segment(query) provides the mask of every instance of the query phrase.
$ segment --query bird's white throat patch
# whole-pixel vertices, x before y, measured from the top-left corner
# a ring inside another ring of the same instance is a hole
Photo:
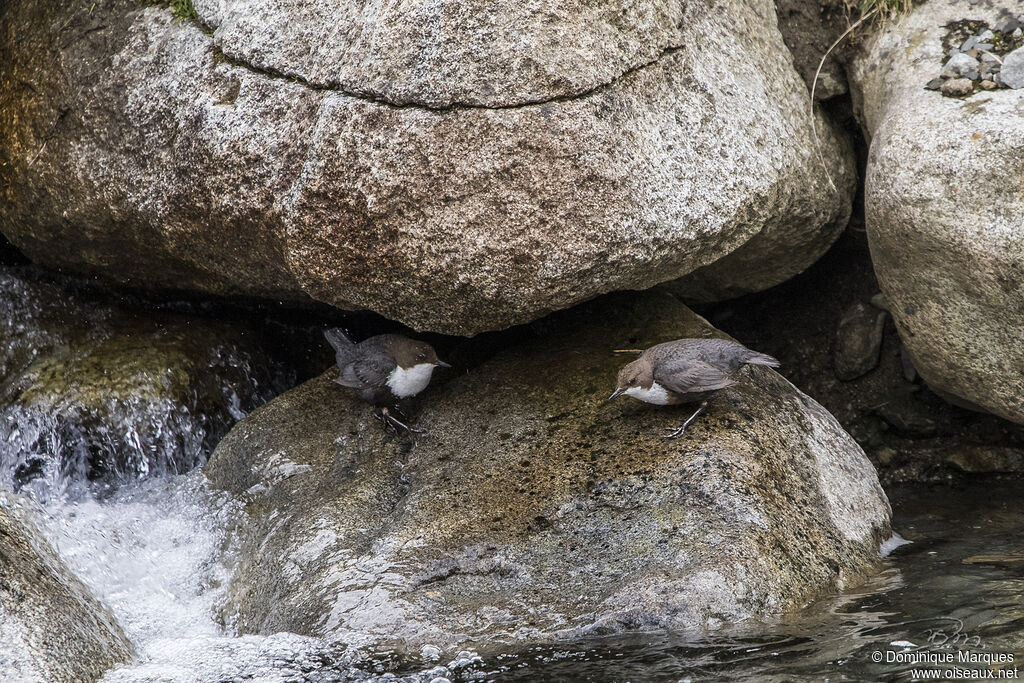
[[[397,366],[388,377],[387,384],[395,396],[399,398],[405,398],[413,396],[422,391],[429,383],[435,366],[430,363],[421,363],[407,369]]]
[[[653,382],[651,387],[647,389],[639,387],[634,387],[627,389],[624,394],[648,403],[660,405],[668,405],[669,397],[667,390],[656,382]]]

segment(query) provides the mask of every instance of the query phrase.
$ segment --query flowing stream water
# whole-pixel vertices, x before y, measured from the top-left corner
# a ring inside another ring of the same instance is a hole
[[[475,681],[685,681],[689,680],[788,681],[808,680],[859,681],[915,680],[912,669],[948,670],[948,663],[914,665],[912,658],[953,656],[957,670],[1013,670],[1024,657],[1024,511],[1024,482],[976,480],[948,488],[902,487],[889,492],[895,509],[894,528],[911,543],[895,548],[876,577],[863,586],[806,606],[801,612],[771,623],[747,624],[723,634],[695,639],[648,632],[486,656],[465,652],[451,660],[426,651],[422,660],[410,661],[378,656],[354,666],[352,647],[289,634],[233,636],[230,615],[221,615],[218,608],[228,588],[233,554],[231,537],[240,517],[239,505],[222,493],[208,490],[200,471],[131,483],[106,498],[53,499],[38,507],[41,527],[74,572],[111,608],[137,649],[136,661],[108,672],[105,682],[338,681],[344,680]],[[960,653],[973,653],[977,660],[1012,657],[1013,663],[955,662]]]

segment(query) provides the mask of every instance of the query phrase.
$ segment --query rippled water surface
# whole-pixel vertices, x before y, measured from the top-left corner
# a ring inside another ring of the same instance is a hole
[[[895,548],[878,577],[860,588],[807,606],[802,612],[775,623],[746,625],[742,630],[696,641],[650,633],[592,640],[567,647],[542,647],[503,655],[463,653],[459,656],[406,661],[380,654],[353,667],[357,649],[292,635],[231,637],[230,618],[217,610],[227,588],[232,553],[228,542],[239,511],[235,502],[207,490],[199,473],[133,484],[106,500],[50,503],[43,513],[45,530],[73,570],[111,607],[139,651],[136,663],[109,672],[105,681],[324,681],[376,679],[476,681],[673,681],[694,680],[777,681],[914,681],[913,668],[1011,671],[1024,657],[1024,484],[980,481],[951,488],[903,488],[891,491],[897,531],[911,543]],[[906,660],[909,656],[958,657],[962,652],[983,657],[1014,657],[1012,665],[963,662],[919,667]]]

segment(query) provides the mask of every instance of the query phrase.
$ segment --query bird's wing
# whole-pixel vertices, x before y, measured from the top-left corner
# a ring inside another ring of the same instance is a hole
[[[385,386],[389,376],[398,363],[389,354],[377,352],[363,354],[356,358],[343,369],[339,382],[348,386],[363,387],[367,386],[379,388]]]
[[[682,394],[721,389],[735,384],[728,374],[716,367],[702,361],[681,360],[661,363],[654,372],[654,380],[669,391]]]

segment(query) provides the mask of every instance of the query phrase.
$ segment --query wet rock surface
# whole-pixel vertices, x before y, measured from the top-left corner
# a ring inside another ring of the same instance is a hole
[[[0,164],[0,229],[34,261],[139,287],[322,301],[345,309],[370,309],[419,329],[461,334],[511,327],[613,290],[646,288],[711,266],[687,285],[706,298],[757,291],[802,271],[832,243],[848,217],[854,177],[850,155],[819,112],[816,141],[807,95],[778,32],[772,2],[665,3],[637,8],[612,2],[570,12],[551,6],[487,5],[466,16],[445,14],[436,3],[406,4],[371,17],[328,3],[199,2],[197,8],[205,27],[174,21],[167,10],[116,0],[87,5],[16,1],[7,8],[0,48],[4,164]],[[739,250],[750,275],[722,283],[712,265]],[[420,58],[445,67],[427,72],[414,66]],[[718,59],[706,59],[706,44],[714,44]],[[490,33],[471,23],[494,20]]]
[[[940,69],[946,53],[943,42],[949,22],[964,19],[961,2],[930,2],[915,8],[907,17],[886,27],[868,43],[852,70],[865,129],[872,143],[865,181],[866,222],[876,273],[912,363],[931,388],[1015,422],[1024,422],[1024,279],[1024,250],[1020,249],[1024,209],[1019,179],[1024,178],[1024,92],[1004,89],[973,93],[966,101],[952,100],[920,87]],[[971,8],[971,18],[995,26],[1002,20],[1002,12],[979,5]],[[1007,11],[1024,12],[1024,2],[1006,4]]]
[[[446,352],[456,367],[471,368],[425,391],[415,422],[430,433],[410,438],[390,436],[371,418],[369,408],[331,381],[331,371],[279,397],[235,425],[204,469],[212,482],[246,501],[251,527],[243,540],[228,611],[242,632],[267,633],[282,630],[340,638],[353,637],[416,651],[423,645],[451,648],[573,639],[582,635],[651,628],[699,630],[798,608],[811,596],[857,582],[876,565],[878,542],[888,536],[889,507],[869,461],[829,414],[774,372],[760,368],[744,371],[743,382],[722,392],[680,440],[666,441],[660,435],[686,418],[692,407],[665,409],[634,402],[607,403],[616,372],[630,356],[612,352],[682,337],[721,334],[666,294],[612,296],[525,328],[517,341],[483,353],[475,342]]]
[[[233,422],[273,394],[273,366],[251,336],[233,326],[172,315],[133,315],[84,292],[74,292],[27,269],[0,269],[0,438],[0,469],[6,486],[18,490],[31,486],[42,499],[68,485],[84,485],[99,490],[133,478],[188,471],[202,462]]]
[[[28,683],[80,683],[98,680],[110,667],[130,660],[133,648],[113,617],[71,573],[21,509],[24,501],[17,496],[0,492],[0,672],[6,680]]]

